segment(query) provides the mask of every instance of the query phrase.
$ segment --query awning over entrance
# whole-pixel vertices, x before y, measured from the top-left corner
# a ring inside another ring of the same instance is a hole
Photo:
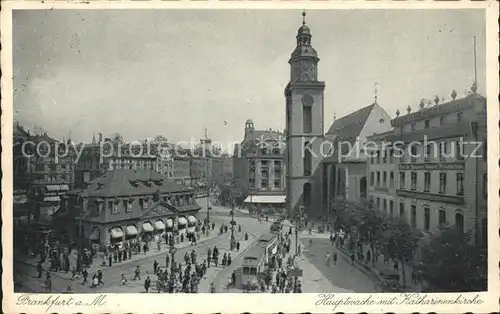
[[[44,197],[44,202],[60,202],[60,197],[58,196],[48,196]]]
[[[169,228],[173,228],[173,219],[167,219],[166,222],[166,227]]]
[[[187,223],[187,219],[184,217],[179,217],[178,220],[178,225],[186,225]]]
[[[164,230],[165,228],[165,224],[161,221],[159,220],[154,223],[156,230]]]
[[[191,224],[196,224],[196,220],[197,221],[195,216],[191,215],[189,215],[188,218],[188,222]]]
[[[56,192],[61,190],[60,185],[48,185],[44,188],[46,188],[47,192]]]
[[[131,225],[130,225],[126,227],[126,234],[130,236],[134,236],[138,234],[137,228],[135,226]]]
[[[63,191],[68,191],[69,190],[69,186],[67,185],[60,185],[60,190]]]
[[[153,231],[153,227],[152,227],[151,223],[147,222],[145,223],[143,223],[142,228],[143,232],[151,232]]]
[[[113,228],[111,231],[111,237],[114,238],[119,238],[123,237],[123,233],[121,229],[119,228]]]
[[[281,204],[285,203],[285,195],[256,195],[252,196],[248,196],[245,200],[244,203],[266,203]]]

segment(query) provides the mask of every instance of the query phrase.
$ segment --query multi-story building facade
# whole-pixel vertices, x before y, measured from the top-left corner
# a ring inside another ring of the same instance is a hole
[[[486,99],[473,91],[469,96],[455,100],[456,92],[452,93],[452,101],[440,104],[437,98],[433,107],[422,102],[418,111],[412,112],[409,106],[407,115],[397,117],[391,121],[394,128],[393,133],[384,135],[384,141],[391,144],[383,151],[379,151],[382,155],[371,159],[368,175],[374,175],[374,184],[370,192],[376,203],[381,199],[379,209],[384,210],[383,202],[394,200],[393,217],[406,220],[410,225],[426,232],[433,232],[438,226],[448,224],[455,225],[465,232],[470,231],[478,241],[485,240],[487,220],[486,211],[486,160],[485,156],[486,122]],[[389,190],[385,196],[380,194],[380,190],[374,187],[386,187],[391,184],[390,172],[394,172],[394,188]],[[384,165],[384,160],[393,161],[392,164]],[[387,173],[387,180],[385,186],[383,173]],[[390,205],[386,209],[391,214]]]
[[[248,196],[244,203],[256,204],[256,206],[281,208],[285,205],[286,177],[284,155],[286,144],[282,133],[277,131],[267,130],[255,130],[254,125],[252,120],[247,120],[245,124],[245,133],[243,141],[236,147],[233,156],[234,179],[242,189],[243,194]]]
[[[22,216],[27,215],[29,220],[33,217],[35,221],[49,223],[51,219],[51,215],[59,209],[61,198],[74,184],[74,167],[75,155],[73,150],[67,147],[70,142],[58,141],[48,136],[47,133],[39,134],[31,134],[18,124],[14,126],[14,186],[14,203],[15,211],[20,210]],[[15,212],[15,217],[19,214]]]
[[[166,179],[155,171],[142,169],[135,170],[127,169],[115,169],[94,180],[85,189],[77,189],[69,191],[61,209],[55,218],[64,223],[58,225],[64,225],[70,237],[89,240],[89,244],[98,245],[102,247],[108,245],[117,245],[121,247],[126,240],[134,241],[140,239],[144,241],[156,241],[169,232],[181,232],[192,231],[197,223],[196,216],[200,208],[194,198],[193,191],[187,187]]]
[[[185,155],[180,155],[182,156],[173,156],[174,181],[178,183],[178,184],[182,184],[186,186],[191,186],[191,179],[190,174],[191,170],[190,166],[191,164],[189,158],[190,157],[182,157]]]
[[[161,174],[167,179],[174,179],[175,175],[175,167],[174,158],[171,147],[159,147],[156,151],[156,171]]]

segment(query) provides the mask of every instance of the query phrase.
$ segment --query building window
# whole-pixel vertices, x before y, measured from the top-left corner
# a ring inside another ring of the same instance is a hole
[[[425,147],[425,150],[424,161],[429,161],[432,153],[432,148],[431,144],[427,144]]]
[[[111,202],[112,214],[118,214],[119,212],[119,206],[118,201],[114,202]]]
[[[424,207],[424,230],[427,231],[430,229],[430,208],[426,207],[425,209]]]
[[[394,186],[394,173],[392,170],[390,173],[390,187],[393,188]]]
[[[376,199],[377,209],[381,210],[379,209],[381,209],[380,204],[380,198],[378,198]]]
[[[401,220],[405,220],[405,214],[404,203],[400,203],[399,213],[399,217]]]
[[[124,211],[128,211],[128,200],[123,200],[122,202],[123,204],[123,208],[126,210]]]
[[[392,164],[394,160],[393,159],[394,152],[391,148],[388,152],[389,158],[389,163]]]
[[[460,141],[456,141],[458,142],[455,142],[456,158],[458,160],[462,160],[464,159],[463,152],[463,146],[461,142]]]
[[[463,195],[464,193],[464,180],[463,173],[458,173],[456,174],[457,182],[457,195]]]
[[[386,212],[387,210],[387,199],[383,199],[383,211]]]
[[[444,226],[446,223],[446,213],[444,209],[440,209],[439,212],[439,226]]]
[[[380,171],[377,171],[377,186],[380,186]]]
[[[274,183],[274,187],[277,189],[281,189],[281,180],[277,179],[276,179]]]
[[[415,172],[411,172],[411,190],[415,191],[416,190],[417,182],[417,173]]]
[[[411,226],[414,228],[416,228],[416,207],[417,206],[413,205],[411,207]]]
[[[462,233],[464,232],[464,218],[463,214],[459,213],[456,213],[455,216],[455,225],[458,230]]]
[[[127,207],[126,211],[128,212],[132,212],[133,210],[133,201],[131,200],[130,199],[127,203]]]
[[[374,178],[375,176],[374,172],[370,172],[370,186],[373,186],[374,184]]]
[[[266,170],[262,170],[261,175],[263,176],[261,177],[268,178],[269,176],[269,174],[267,168]]]
[[[310,147],[310,143],[308,142],[305,143],[304,152],[304,156],[303,160],[304,166],[303,164],[304,170],[304,176],[310,176],[312,172],[312,158],[310,150],[307,148]]]
[[[383,186],[386,187],[387,185],[387,173],[385,170],[383,173]]]
[[[445,116],[441,116],[440,119],[440,125],[444,125],[446,121],[446,117]]]
[[[463,113],[462,112],[458,112],[457,115],[457,120],[458,122],[462,121]]]
[[[263,188],[267,189],[269,185],[269,183],[267,179],[262,179],[261,182],[261,188]]]
[[[424,123],[424,128],[426,129],[430,128],[430,121],[429,120],[425,120]]]
[[[303,106],[303,123],[304,133],[311,133],[312,131],[312,107],[310,106]]]
[[[394,202],[392,199],[389,204],[389,213],[390,217],[392,217],[394,208]]]
[[[405,189],[405,174],[404,172],[400,172],[400,189]]]
[[[430,192],[431,178],[431,173],[429,172],[425,172],[424,175],[424,192]]]
[[[411,156],[410,154],[411,159],[411,163],[415,163],[417,159],[418,153],[418,149],[416,145],[411,145]]]
[[[381,152],[383,161],[384,164],[387,163],[387,152],[388,151],[384,150],[382,151]]]
[[[113,212],[113,201],[108,201],[108,208],[111,212],[112,214]]]
[[[440,173],[440,184],[439,193],[444,194],[446,193],[446,173]]]
[[[411,130],[412,132],[416,130],[416,123],[411,123]]]

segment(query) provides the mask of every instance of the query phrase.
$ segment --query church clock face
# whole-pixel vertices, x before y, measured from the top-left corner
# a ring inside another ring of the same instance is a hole
[[[301,80],[304,81],[313,81],[314,79],[315,66],[313,63],[307,62],[303,62],[301,66],[301,71],[300,69],[301,75]]]

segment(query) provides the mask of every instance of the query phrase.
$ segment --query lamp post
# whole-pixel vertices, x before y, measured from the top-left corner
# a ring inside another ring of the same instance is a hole
[[[169,252],[171,255],[171,273],[173,276],[173,274],[175,270],[175,254],[177,250],[177,248],[175,246],[173,238],[172,239],[170,242],[170,245]]]

